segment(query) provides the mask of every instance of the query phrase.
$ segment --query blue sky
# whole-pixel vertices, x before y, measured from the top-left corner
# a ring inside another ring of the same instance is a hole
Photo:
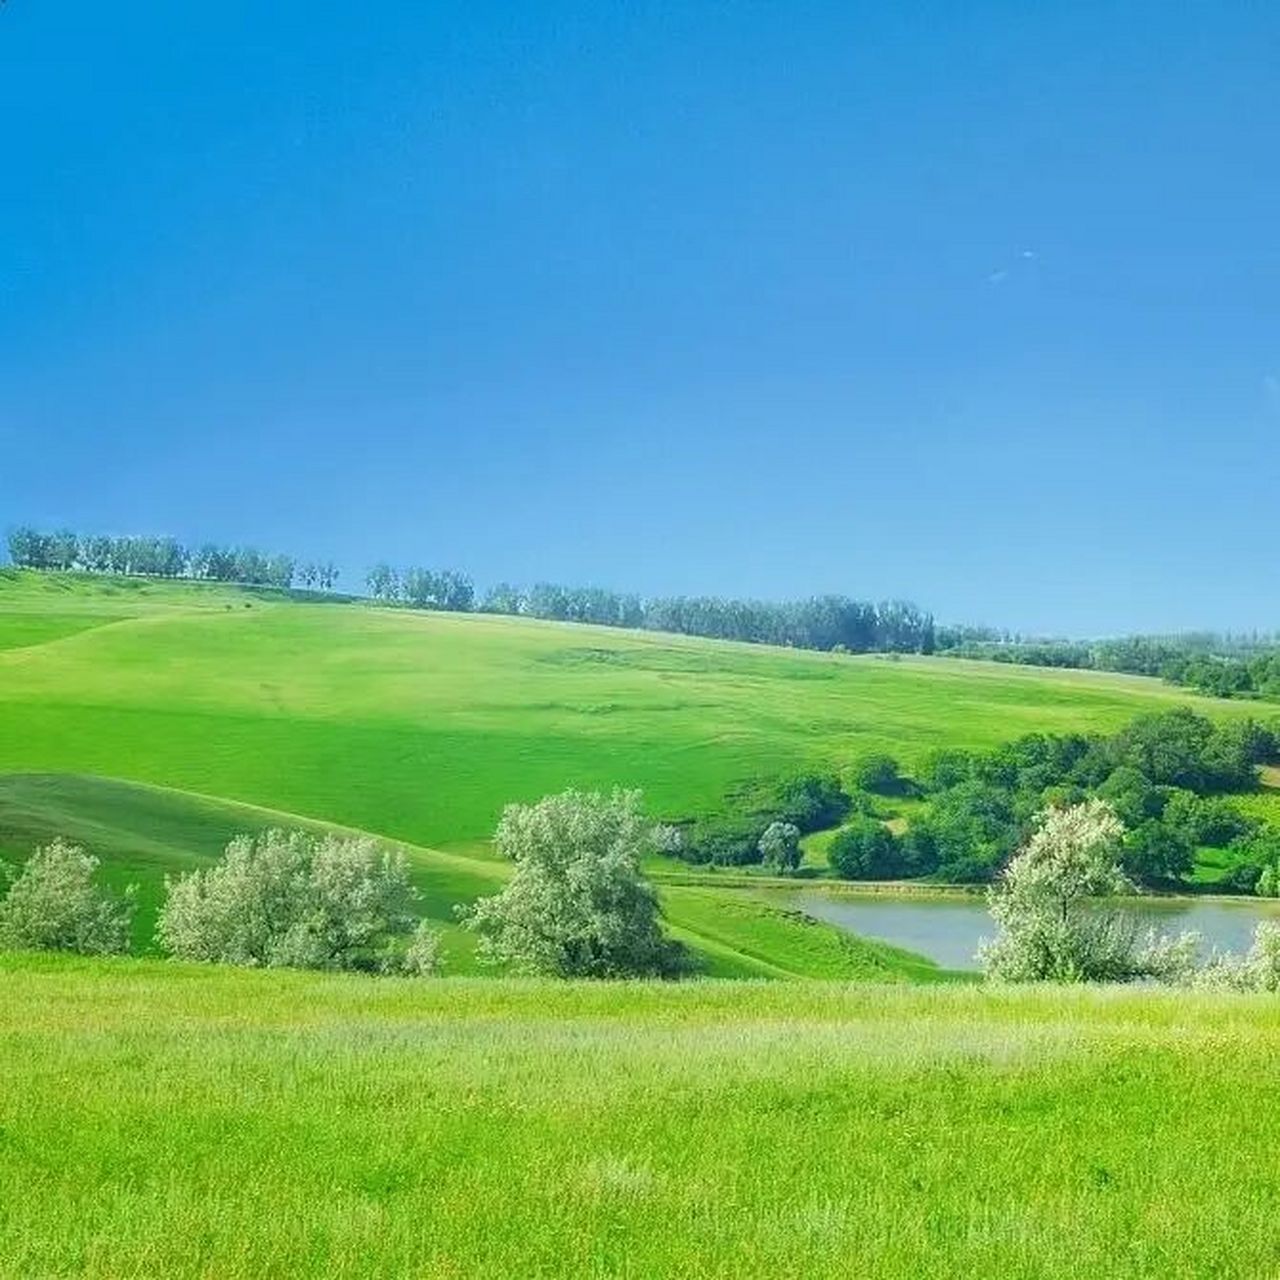
[[[352,581],[375,559],[464,567],[482,582],[545,578],[633,589],[784,597],[827,591],[913,597],[942,617],[1075,634],[1203,626],[1280,627],[1280,165],[1280,7],[1262,4],[450,3],[8,3],[0,20],[0,521],[241,541],[339,561]]]

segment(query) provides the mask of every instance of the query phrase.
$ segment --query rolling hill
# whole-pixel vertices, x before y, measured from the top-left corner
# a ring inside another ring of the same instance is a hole
[[[55,834],[79,841],[101,857],[109,881],[141,887],[135,934],[138,950],[147,950],[163,879],[216,857],[232,835],[271,826],[332,826],[373,834],[406,850],[426,913],[441,927],[449,970],[468,973],[475,966],[472,936],[458,926],[455,908],[495,889],[507,873],[485,844],[503,805],[567,787],[640,786],[655,814],[672,819],[716,810],[733,784],[811,764],[840,768],[868,750],[889,749],[908,765],[937,745],[987,746],[1031,729],[1107,729],[1142,711],[1188,700],[1155,681],[932,659],[849,657],[510,618],[426,614],[217,585],[0,572],[0,852],[15,860]],[[728,877],[665,877],[661,889],[668,926],[716,976],[930,979],[948,976],[923,959],[822,926]],[[1201,702],[1216,714],[1240,714],[1243,705]]]

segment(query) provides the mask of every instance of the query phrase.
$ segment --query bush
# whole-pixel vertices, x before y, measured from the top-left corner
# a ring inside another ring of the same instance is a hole
[[[904,865],[895,836],[881,823],[871,818],[860,816],[837,832],[828,849],[828,861],[841,877],[848,879],[890,879],[903,875]]]
[[[640,872],[640,859],[651,846],[652,828],[642,813],[639,792],[585,793],[571,790],[530,805],[511,805],[504,811],[494,839],[499,852],[514,863],[514,875],[499,894],[479,900],[466,916],[467,926],[481,934],[481,956],[525,973],[567,977],[613,978],[675,975],[687,966],[683,949],[662,935],[656,894]]]
[[[850,774],[853,784],[861,790],[882,795],[900,795],[907,789],[897,760],[889,754],[879,753],[865,756],[854,765]]]
[[[750,816],[722,816],[700,820],[689,832],[680,856],[689,862],[722,866],[742,866],[759,864],[761,860],[760,842],[768,819]]]
[[[11,889],[0,904],[0,946],[17,949],[63,950],[85,954],[110,954],[128,951],[133,888],[122,899],[94,885],[93,878],[99,860],[80,848],[60,839],[36,850],[12,880]]]
[[[834,775],[821,773],[804,773],[784,780],[777,785],[772,795],[765,801],[761,811],[770,818],[793,823],[803,834],[836,826],[849,813],[852,802]]]
[[[243,836],[232,841],[218,864],[166,882],[168,892],[157,923],[161,946],[171,955],[184,959],[251,966],[394,972],[409,966],[417,973],[427,967],[428,927],[420,924],[410,944],[412,959],[407,961],[405,942],[417,922],[411,908],[417,895],[410,883],[403,855],[381,849],[372,839],[314,835],[299,831],[270,830],[256,837]]]

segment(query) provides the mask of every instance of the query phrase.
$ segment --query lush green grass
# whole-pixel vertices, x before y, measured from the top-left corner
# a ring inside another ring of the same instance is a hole
[[[1152,680],[943,660],[836,656],[493,617],[464,617],[292,602],[265,591],[11,572],[0,575],[0,635],[31,635],[32,617],[85,618],[85,629],[0,651],[0,771],[99,774],[164,785],[337,822],[425,845],[466,847],[488,836],[502,804],[570,786],[642,786],[656,812],[676,817],[715,807],[730,784],[815,762],[840,767],[868,750],[889,749],[909,764],[936,745],[987,746],[1029,730],[1107,729],[1145,710],[1196,700]],[[1202,700],[1215,714],[1242,714],[1244,705]]]
[[[1242,1277],[1274,1275],[1280,1244],[1275,1198],[1274,1065],[1280,1052],[1280,1005],[1274,999],[1110,991],[716,983],[662,987],[483,981],[389,981],[178,967],[154,961],[83,962],[13,957],[0,962],[0,1275],[15,1277],[255,1277],[763,1276]]]

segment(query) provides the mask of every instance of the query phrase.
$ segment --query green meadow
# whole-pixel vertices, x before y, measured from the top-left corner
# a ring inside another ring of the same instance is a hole
[[[1280,1004],[1273,999],[1094,989],[1004,989],[806,983],[562,984],[516,980],[395,980],[187,967],[153,960],[0,959],[0,1275],[16,1277],[497,1277],[990,1276],[1031,1278],[1269,1276],[1280,1258],[1273,1067],[1280,1049]]]
[[[1141,711],[1191,702],[1216,714],[1238,714],[1246,705],[1195,699],[1152,680],[924,658],[850,657],[510,618],[430,614],[335,603],[297,603],[260,590],[8,572],[0,576],[0,772],[89,774],[160,785],[329,821],[429,847],[472,847],[487,838],[503,805],[568,787],[642,787],[654,813],[673,818],[715,809],[733,784],[815,763],[839,769],[869,750],[891,750],[908,766],[938,746],[985,747],[1032,730],[1114,729]]]
[[[762,877],[654,864],[667,925],[713,981],[590,985],[483,976],[454,908],[497,890],[509,872],[486,845],[502,805],[568,787],[640,786],[657,817],[714,813],[734,786],[814,764],[841,771],[869,750],[889,750],[909,768],[935,746],[984,747],[1032,730],[1112,730],[1143,711],[1190,703],[1216,716],[1248,714],[1250,705],[1194,699],[1152,680],[943,660],[838,656],[506,618],[423,614],[227,587],[0,572],[0,858],[16,861],[58,834],[94,851],[110,884],[139,886],[133,959],[0,956],[0,1276],[753,1276],[1261,1276],[1280,1267],[1271,1075],[1280,1045],[1280,1003],[1260,997],[1097,989],[991,989],[915,955],[785,910]],[[445,978],[386,979],[181,966],[153,955],[152,926],[166,876],[210,863],[235,833],[296,825],[368,832],[401,848],[443,946]],[[807,841],[807,863],[821,865],[827,832]],[[1276,787],[1246,802],[1274,814]]]

